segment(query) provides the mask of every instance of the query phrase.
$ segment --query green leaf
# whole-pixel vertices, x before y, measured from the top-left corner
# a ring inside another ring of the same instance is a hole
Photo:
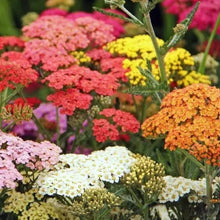
[[[178,42],[180,41],[187,31],[190,24],[198,8],[199,4],[199,2],[197,2],[191,11],[187,16],[181,23],[177,24],[175,34],[172,36],[170,38],[160,49],[161,49],[161,52],[164,56],[166,53],[166,52]]]
[[[93,8],[93,9],[106,15],[118,18],[123,20],[127,22],[133,23],[138,25],[142,25],[141,23],[135,20],[131,19],[128,18],[122,15],[117,14],[110,12],[108,12],[100,8],[94,7]]]

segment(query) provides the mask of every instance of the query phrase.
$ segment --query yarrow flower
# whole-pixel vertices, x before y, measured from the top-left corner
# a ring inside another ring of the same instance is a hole
[[[17,50],[21,49],[20,50],[24,48],[24,41],[21,39],[17,37],[13,36],[1,36],[0,39],[0,50],[6,51],[11,50]]]
[[[54,170],[45,173],[41,173],[35,185],[40,188],[39,192],[44,195],[46,194],[50,195],[55,194],[66,196],[71,198],[75,198],[76,196],[80,196],[88,189],[99,188],[99,189],[104,187],[104,182],[109,182],[111,183],[118,182],[121,177],[126,173],[130,172],[130,167],[134,163],[135,159],[132,157],[132,153],[124,147],[117,146],[113,147],[108,147],[104,150],[91,152],[91,154],[87,156],[78,154],[66,154],[60,156],[60,162],[55,166]]]
[[[0,91],[2,91],[6,88],[9,87],[13,89],[15,88],[14,85],[22,85],[26,88],[30,83],[35,82],[38,78],[38,72],[31,68],[31,67],[30,63],[23,57],[22,53],[18,52],[5,52],[0,59]]]
[[[63,114],[72,115],[74,112],[76,108],[83,109],[88,109],[91,103],[92,97],[90,94],[86,94],[82,93],[77,89],[73,88],[70,88],[65,91],[59,91],[55,93],[48,96],[47,99],[48,101],[52,101],[55,106],[57,107],[61,107],[61,111],[59,111]]]
[[[164,147],[173,150],[179,148],[187,150],[191,154],[195,156],[199,160],[215,166],[220,166],[220,146],[219,139],[220,125],[219,121],[220,107],[219,105],[220,101],[220,94],[219,89],[203,84],[195,84],[182,89],[174,90],[165,97],[162,102],[160,111],[155,115],[145,120],[142,125],[143,137],[151,136],[155,137],[159,135],[166,135]]]
[[[218,0],[201,0],[200,3],[199,7],[194,17],[190,26],[190,28],[197,28],[202,31],[206,30],[211,31],[213,28],[217,19],[220,9],[220,5]],[[181,0],[177,1],[169,0],[165,0],[164,2],[163,0],[163,5],[168,13],[174,14],[178,16],[179,21],[182,21],[192,9],[195,4],[198,0]],[[218,28],[218,33],[220,33],[220,28]],[[211,14],[212,16],[209,15]]]
[[[23,193],[19,192],[17,192],[14,190],[7,192],[7,196],[8,196],[3,207],[4,212],[13,213],[18,215],[18,219],[20,220],[27,219],[33,220],[34,219],[58,219],[59,217],[59,210],[58,210],[53,206],[51,204],[41,200],[43,196],[39,194],[37,189],[32,189]]]
[[[112,26],[106,24],[94,18],[89,17],[79,18],[74,21],[72,21],[61,16],[57,16],[44,16],[39,18],[34,22],[27,26],[23,27],[23,34],[29,39],[25,46],[24,55],[33,65],[42,65],[41,68],[47,71],[56,71],[60,67],[66,67],[76,62],[73,56],[70,55],[70,53],[78,49],[85,49],[89,46],[99,47],[108,42],[114,39],[112,32]]]
[[[170,50],[167,54],[166,54],[164,58],[166,73],[169,79],[169,82],[176,82],[179,87],[187,86],[195,83],[199,83],[210,84],[210,81],[209,76],[201,74],[195,71],[195,64],[193,56],[186,50],[183,48],[178,48]],[[159,76],[159,73],[158,64],[156,61],[153,65],[153,69],[154,73],[157,72]],[[155,67],[154,65],[158,65]]]
[[[46,2],[46,6],[50,8],[59,8],[65,10],[67,10],[67,12],[69,8],[74,5],[75,1],[73,0],[47,0]]]
[[[144,69],[148,69],[147,65],[146,60],[150,60],[152,67],[152,72],[156,80],[160,81],[160,75],[158,66],[158,62],[156,58],[156,54],[151,40],[148,35],[138,35],[134,37],[129,37],[118,39],[115,41],[108,43],[105,49],[110,52],[114,56],[119,56],[121,59],[121,64],[110,59],[108,59],[101,61],[101,66],[105,72],[106,69],[112,69],[111,72],[119,72],[125,74],[131,85],[136,85],[140,84],[144,86],[147,82],[147,78],[141,74],[138,68],[140,67]],[[195,72],[195,65],[194,60],[191,54],[186,50],[182,48],[179,48],[170,50],[165,56],[164,59],[167,77],[169,83],[175,82],[179,86],[186,86],[195,83],[203,83],[210,84],[209,76],[203,75],[199,73]],[[161,39],[157,39],[160,46],[161,46],[165,43]],[[124,72],[117,67],[120,65],[124,68]],[[112,67],[109,66],[113,63]]]
[[[125,175],[124,176],[121,180],[124,184],[134,188],[134,189],[138,189],[145,193],[145,198],[149,200],[159,195],[165,185],[165,180],[164,182],[163,177],[165,173],[163,165],[155,162],[148,157],[137,154],[135,154],[134,157],[136,160],[132,167],[131,168],[130,172]]]
[[[14,104],[9,104],[5,106],[7,107],[2,107],[0,115],[3,120],[7,122],[11,122],[12,121],[16,124],[17,124],[23,121],[29,121],[31,119],[33,110],[30,105]]]
[[[166,184],[166,185],[163,189],[158,198],[160,203],[172,202],[176,202],[182,197],[187,195],[189,202],[200,202],[202,201],[202,196],[203,198],[206,194],[205,179],[195,180],[187,179],[183,177],[179,177],[165,176],[163,178]],[[194,195],[194,200],[192,201],[193,197]]]
[[[119,135],[127,132],[136,133],[139,131],[140,125],[137,119],[130,113],[123,111],[111,108],[109,109],[104,109],[103,111],[99,112],[99,115],[102,115],[106,117],[106,119],[94,119],[93,122],[94,123],[93,130],[93,134],[98,142],[104,142],[109,139],[112,140],[118,140],[120,139]],[[112,125],[107,119],[112,119],[113,123]]]
[[[67,11],[59,8],[50,8],[45,10],[38,16],[42,17],[43,16],[47,16],[54,15],[63,16],[65,17],[68,13]]]
[[[0,132],[0,157],[3,163],[1,163],[2,172],[0,172],[1,179],[0,183],[1,188],[5,186],[13,188],[17,185],[13,181],[23,179],[16,168],[16,165],[22,164],[31,169],[36,169],[38,170],[47,169],[58,162],[58,157],[61,150],[58,146],[47,141],[39,143],[31,141],[24,141],[20,138],[7,133]]]
[[[90,93],[91,91],[95,91],[97,94],[102,95],[113,95],[119,85],[116,81],[115,77],[109,74],[102,74],[97,71],[90,70],[90,69],[85,67],[81,67],[76,65],[66,69],[61,69],[51,74],[43,80],[41,81],[44,82],[49,82],[49,86],[54,88],[57,89],[61,89],[65,86],[71,87],[69,86],[75,87],[80,90],[86,93]]]

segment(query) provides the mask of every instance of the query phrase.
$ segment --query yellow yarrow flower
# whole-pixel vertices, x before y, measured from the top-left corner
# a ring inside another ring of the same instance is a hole
[[[141,84],[141,85],[145,86],[147,81],[146,77],[141,74],[138,68],[138,66],[142,67],[144,69],[148,68],[147,67],[146,60],[147,60],[151,61],[156,60],[156,52],[155,52],[153,44],[149,35],[138,35],[134,37],[128,37],[122,38],[112,42],[108,43],[105,49],[115,56],[122,56],[126,58],[123,62],[123,68],[129,70],[126,74],[129,80],[130,84],[135,85]],[[164,43],[164,41],[160,39],[157,39],[159,46],[162,46]]]
[[[91,58],[84,53],[86,52],[80,51],[75,51],[70,54],[73,55],[75,59],[76,57],[77,63],[78,65],[90,63],[91,62]]]
[[[145,86],[147,83],[147,78],[140,73],[139,68],[140,67],[143,69],[147,69],[147,60],[151,62],[152,73],[155,79],[158,81],[160,80],[160,72],[157,59],[155,50],[153,44],[149,35],[138,35],[134,37],[127,37],[118,39],[109,43],[104,48],[114,56],[118,56],[125,57],[123,64],[123,68],[127,70],[126,75],[131,85],[140,85]],[[210,80],[209,77],[198,73],[195,70],[196,68],[193,56],[190,53],[190,52],[183,48],[177,48],[171,50],[165,55],[164,60],[166,73],[169,85],[173,81],[177,82],[177,85],[181,87],[183,86],[190,85],[196,83],[201,83],[210,84]],[[159,46],[163,46],[164,41],[160,39],[157,39]]]

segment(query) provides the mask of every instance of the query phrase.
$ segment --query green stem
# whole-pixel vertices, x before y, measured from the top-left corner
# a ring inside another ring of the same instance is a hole
[[[189,159],[194,163],[204,172],[205,172],[205,168],[203,164],[201,163],[193,156],[186,151],[182,149],[179,148],[176,150],[182,153]]]
[[[135,200],[136,206],[140,208],[142,211],[142,206],[143,206],[141,202],[138,198],[134,192],[132,188],[128,187],[128,191],[130,192],[132,196]]]
[[[60,109],[56,108],[56,133],[57,135],[56,140],[56,144],[59,145],[60,143],[59,139],[60,137],[60,121],[59,114],[59,110]]]
[[[6,101],[8,93],[8,88],[6,88],[1,92],[0,103],[0,114],[2,111],[2,107],[4,107],[5,106],[7,102]],[[2,128],[2,120],[0,116],[0,128]]]
[[[205,164],[205,170],[206,186],[206,197],[207,213],[207,220],[212,220],[211,211],[212,206],[210,201],[212,197],[212,179],[210,171],[211,171],[211,166],[207,164]]]
[[[199,73],[204,74],[205,70],[205,66],[208,54],[213,40],[215,36],[217,30],[220,24],[220,12],[219,14],[215,24],[214,28],[208,41],[208,43],[206,47],[202,61],[200,64],[198,71]]]
[[[2,129],[3,132],[5,132],[13,125],[15,125],[15,123],[13,122],[9,124]]]
[[[165,66],[164,62],[163,57],[160,52],[160,48],[158,44],[156,36],[152,25],[151,20],[149,13],[144,15],[144,22],[146,26],[146,29],[150,36],[156,53],[157,58],[160,71],[161,77],[161,81],[168,89],[167,83],[167,79],[166,75]],[[140,4],[144,7],[146,6],[144,4]],[[167,88],[166,90],[168,90]]]
[[[146,111],[147,107],[149,107],[149,105],[147,105],[146,101],[147,99],[147,97],[143,97],[143,102],[141,115],[141,119],[140,123],[144,123],[143,122],[146,116]]]
[[[136,22],[140,24],[139,25],[143,26],[144,24],[135,16],[130,12],[123,6],[119,6],[120,9],[124,12],[131,18]]]
[[[132,95],[132,99],[135,106],[135,108],[138,120],[140,121],[141,117],[140,113],[139,115],[138,106],[136,100],[133,94]]]
[[[149,213],[148,206],[147,206],[143,209],[142,210],[144,220],[149,220]]]

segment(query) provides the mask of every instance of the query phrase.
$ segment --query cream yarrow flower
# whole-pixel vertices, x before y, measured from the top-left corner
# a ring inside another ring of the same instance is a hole
[[[56,194],[66,196],[72,198],[82,195],[86,189],[95,188],[104,188],[104,182],[111,182],[109,183],[119,182],[119,179],[125,175],[125,174],[130,172],[130,168],[135,161],[136,160],[128,149],[124,147],[117,146],[115,147],[108,147],[104,150],[92,152],[92,154],[88,156],[75,154],[69,154],[61,155],[59,163],[55,166],[53,170],[43,173],[39,176],[35,186],[40,188],[39,192],[44,195],[46,194],[51,195]]]
[[[206,195],[206,188],[205,179],[197,180],[186,179],[186,178],[180,176],[180,177],[165,176],[163,178],[166,183],[166,187],[164,187],[162,192],[161,193],[158,198],[160,203],[172,202],[176,202],[182,197],[186,195],[188,195],[188,201],[191,202],[201,202],[202,197]]]

